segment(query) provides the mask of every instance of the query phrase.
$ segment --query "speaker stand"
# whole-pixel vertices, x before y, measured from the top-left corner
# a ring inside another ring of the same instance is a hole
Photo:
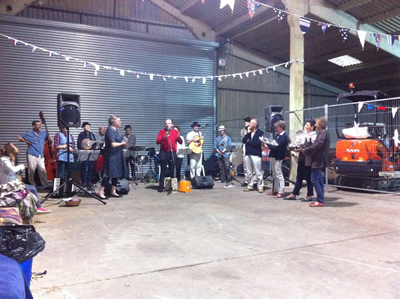
[[[91,193],[84,189],[81,185],[74,183],[70,177],[69,173],[70,153],[70,138],[69,127],[67,127],[67,159],[66,168],[67,178],[65,182],[59,187],[55,190],[47,195],[41,203],[45,202],[47,199],[56,193],[67,184],[67,193],[67,197],[71,197],[71,188],[68,188],[69,186],[73,185],[83,192],[96,199],[105,205],[106,205],[106,201],[105,203],[97,194]]]

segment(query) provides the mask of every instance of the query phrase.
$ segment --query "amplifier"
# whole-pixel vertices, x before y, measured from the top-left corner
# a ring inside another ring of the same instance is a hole
[[[214,180],[212,176],[211,175],[207,175],[205,176],[196,176],[192,178],[191,183],[193,189],[209,189],[213,188],[214,184]]]

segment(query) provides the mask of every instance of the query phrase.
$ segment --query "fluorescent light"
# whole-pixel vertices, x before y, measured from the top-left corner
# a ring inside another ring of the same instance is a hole
[[[331,59],[327,60],[333,63],[342,67],[346,67],[362,63],[362,61],[348,55],[345,55]]]

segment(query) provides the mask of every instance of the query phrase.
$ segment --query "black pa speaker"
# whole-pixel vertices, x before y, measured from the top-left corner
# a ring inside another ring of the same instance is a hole
[[[81,125],[80,96],[76,94],[69,94],[61,93],[57,95],[57,111],[58,127],[80,127]]]
[[[129,181],[126,179],[119,179],[117,183],[116,190],[117,193],[120,194],[128,194],[130,190]]]
[[[265,110],[265,131],[268,132],[275,132],[275,125],[279,120],[283,120],[283,106],[273,105],[272,106],[268,106]]]
[[[214,184],[214,180],[212,176],[211,175],[207,175],[205,176],[196,176],[191,179],[191,184],[193,189],[209,189],[213,188]]]

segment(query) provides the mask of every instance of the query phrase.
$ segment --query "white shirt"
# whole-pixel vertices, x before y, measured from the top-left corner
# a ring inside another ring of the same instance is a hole
[[[17,166],[16,167],[9,157],[5,156],[1,156],[0,161],[0,184],[5,184],[14,180],[17,179],[16,174],[16,173],[25,169],[25,165],[21,164]]]
[[[187,140],[192,140],[196,138],[194,137],[199,137],[199,136],[201,137],[202,136],[202,132],[199,131],[199,132],[192,131],[188,133],[187,136]]]
[[[183,136],[180,136],[181,141],[182,139],[182,144],[177,143],[177,153],[179,153],[180,150],[186,147],[185,143],[184,138]],[[177,157],[178,158],[184,158],[184,155],[182,154],[178,154]]]

